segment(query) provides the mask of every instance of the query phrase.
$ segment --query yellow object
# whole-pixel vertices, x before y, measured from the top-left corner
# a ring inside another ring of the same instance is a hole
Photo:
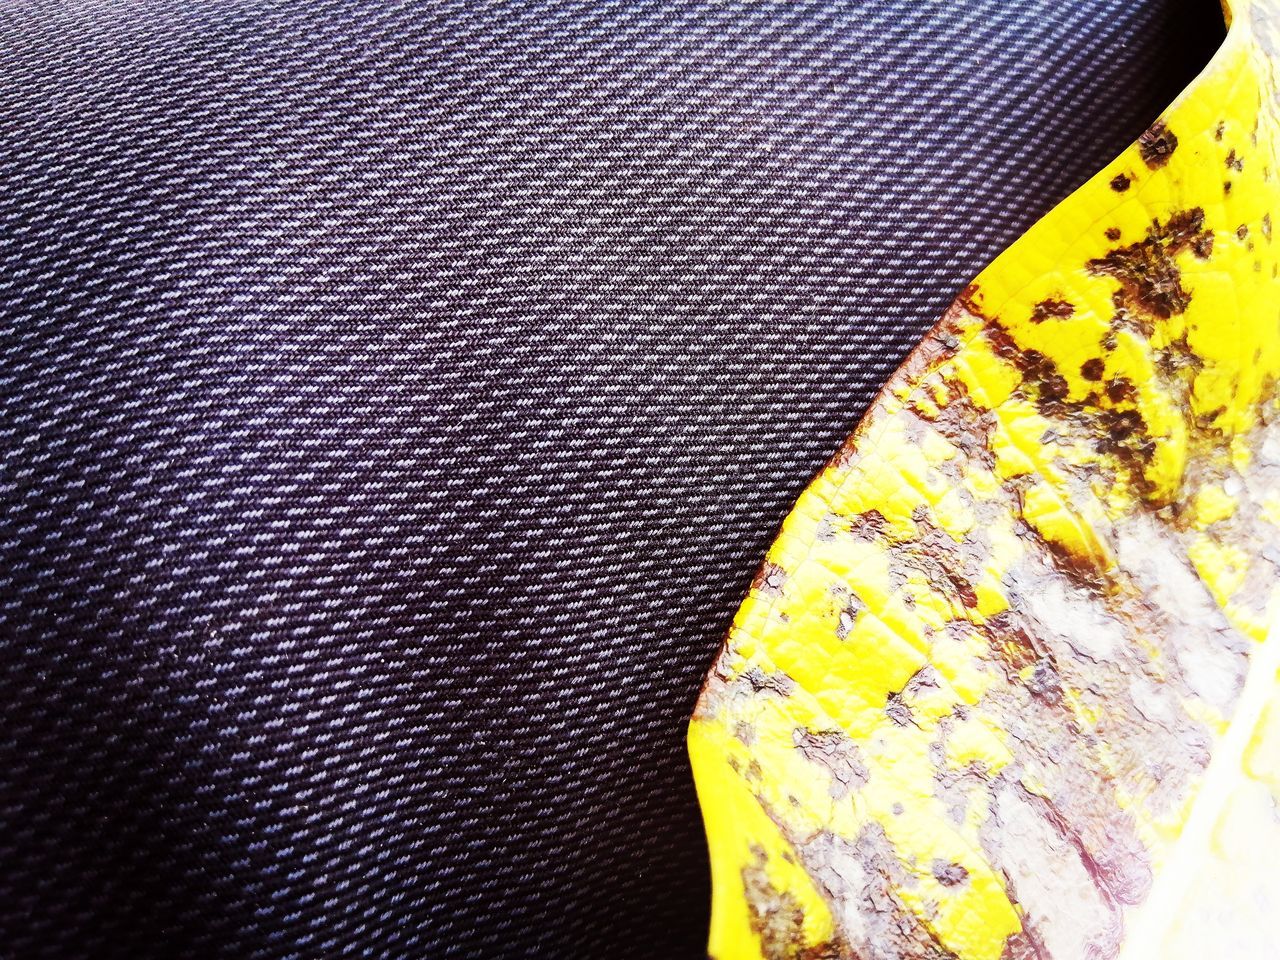
[[[710,956],[714,959],[1059,960],[1066,958],[1280,957],[1280,775],[1280,630],[1280,263],[1271,221],[1280,214],[1280,0],[1232,0],[1227,41],[1203,74],[1134,146],[1035,226],[981,274],[889,382],[852,437],[799,500],[734,621],[690,722],[689,744],[714,870]]]

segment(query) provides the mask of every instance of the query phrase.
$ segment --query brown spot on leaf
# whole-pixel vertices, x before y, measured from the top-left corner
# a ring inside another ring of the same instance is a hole
[[[890,693],[886,701],[885,712],[889,719],[899,726],[915,725],[915,721],[910,708],[905,702],[899,693]]]
[[[760,939],[762,954],[768,960],[791,960],[805,947],[803,929],[805,916],[800,904],[792,894],[776,889],[770,881],[766,869],[767,858],[764,849],[753,845],[755,861],[742,869],[742,879],[749,915],[750,926]]]
[[[869,771],[856,744],[842,730],[814,731],[797,726],[793,732],[793,743],[804,758],[827,771],[831,777],[829,792],[833,799],[840,799],[865,785],[869,777]]]
[[[1009,669],[1011,682],[1025,668],[1033,666],[1039,659],[1052,657],[1041,640],[1029,632],[1006,611],[991,617],[981,629],[994,653]]]
[[[1123,172],[1114,176],[1110,182],[1111,188],[1117,192],[1123,192],[1129,189],[1131,182],[1129,178]]]
[[[1193,351],[1184,332],[1181,336],[1155,352],[1156,361],[1161,370],[1168,375],[1172,376],[1176,375],[1181,371],[1192,371],[1201,369],[1204,363],[1202,358]]]
[[[1236,231],[1237,238],[1242,241],[1247,238],[1249,231],[1247,224],[1241,224]]]
[[[1215,128],[1215,140],[1220,141],[1222,140],[1225,130],[1225,121],[1220,121]]]
[[[1069,396],[1069,385],[1065,377],[1056,372],[1056,367],[1049,358],[1045,357],[1037,351],[1027,351],[1027,355],[1033,355],[1037,365],[1034,381],[1039,383],[1039,393],[1037,404],[1040,410],[1045,413],[1058,411],[1061,403]]]
[[[913,569],[923,574],[934,592],[945,597],[958,599],[961,604],[971,609],[977,606],[977,596],[971,581],[976,572],[968,568],[976,555],[938,527],[925,506],[918,506],[911,515],[916,527],[916,536],[892,545],[893,555],[901,562],[902,570]],[[908,592],[903,598],[903,603],[914,602],[913,596]]]
[[[1115,457],[1117,461],[1129,469],[1139,490],[1143,492],[1149,492],[1150,486],[1142,470],[1150,462],[1156,448],[1155,441],[1147,434],[1147,425],[1141,414],[1134,410],[1110,410],[1099,411],[1097,423],[1102,432],[1096,441],[1096,446],[1099,452]]]
[[[1023,374],[1023,391],[1033,395],[1041,412],[1048,416],[1065,412],[1063,404],[1069,394],[1069,385],[1052,360],[1037,350],[1022,348],[1004,328],[997,323],[991,322],[985,331],[997,355],[1015,365]]]
[[[1063,299],[1051,298],[1037,303],[1033,310],[1031,318],[1033,322],[1039,323],[1051,317],[1064,319],[1073,316],[1075,308],[1073,304]]]
[[[1139,152],[1145,164],[1153,170],[1165,166],[1178,145],[1178,138],[1166,125],[1163,120],[1158,120],[1139,137]]]
[[[966,881],[969,875],[967,869],[957,863],[952,863],[939,859],[935,859],[932,864],[932,872],[935,879],[944,886],[954,886]]]
[[[845,602],[839,613],[835,632],[838,639],[842,641],[847,639],[856,626],[859,615],[867,608],[865,603],[853,592],[846,587],[840,594]]]
[[[1100,358],[1095,357],[1084,362],[1081,367],[1081,373],[1084,378],[1093,381],[1100,381],[1104,375],[1105,369],[1105,362]]]
[[[1105,234],[1106,238],[1111,241],[1118,241],[1121,236],[1121,232],[1119,228],[1115,227],[1106,228]]]
[[[1243,161],[1236,153],[1233,148],[1227,156],[1225,163],[1227,167],[1238,172],[1242,171],[1243,167]]]
[[[962,342],[954,334],[946,330],[942,330],[934,334],[933,339],[940,346],[942,350],[949,354],[954,354],[959,348]]]
[[[752,845],[753,862],[742,869],[742,880],[750,927],[760,940],[761,954],[765,960],[835,960],[848,954],[845,946],[836,940],[812,945],[807,944],[804,934],[805,914],[797,898],[789,892],[780,890],[771,883],[767,870],[767,856],[762,846]]]
[[[1184,312],[1190,301],[1190,296],[1181,284],[1181,273],[1174,256],[1183,250],[1191,247],[1199,256],[1199,248],[1195,245],[1210,233],[1204,229],[1204,214],[1201,208],[1174,213],[1163,223],[1154,220],[1144,240],[1113,250],[1104,257],[1091,260],[1086,264],[1093,274],[1111,276],[1120,282],[1126,300],[1155,316],[1165,318]]]
[[[755,693],[768,692],[783,697],[790,696],[795,688],[795,682],[789,677],[782,673],[765,673],[760,667],[756,666],[747,671],[743,677],[751,686]]]
[[[927,691],[938,689],[939,685],[936,672],[932,666],[926,664],[915,672],[903,688],[903,692],[912,696],[918,696]]]
[[[991,438],[994,430],[995,418],[991,412],[977,407],[968,396],[962,384],[951,384],[951,394],[932,421],[938,432],[952,443],[972,461],[993,467],[995,459],[991,446]]]
[[[850,532],[857,540],[872,541],[887,539],[888,535],[888,524],[883,514],[878,510],[873,509],[857,515],[853,519],[855,523]]]
[[[1049,658],[1042,658],[1033,665],[1031,676],[1027,683],[1027,688],[1034,696],[1051,701],[1057,700],[1061,694],[1061,683],[1054,663]]]
[[[783,568],[772,562],[766,561],[758,572],[752,584],[752,589],[761,593],[780,593],[786,582],[787,574]]]
[[[1106,391],[1108,399],[1115,403],[1134,399],[1135,391],[1132,382],[1123,377],[1116,377],[1107,384]]]
[[[1141,414],[1131,409],[1125,411],[1105,411],[1103,417],[1103,422],[1112,441],[1121,444],[1146,426]]]

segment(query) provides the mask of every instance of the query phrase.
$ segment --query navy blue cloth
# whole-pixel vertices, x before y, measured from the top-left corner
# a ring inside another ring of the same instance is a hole
[[[784,512],[926,327],[993,255],[1136,136],[1204,63],[1222,34],[1213,0],[887,0],[673,3],[30,1],[0,7],[0,921],[0,957],[532,957],[691,958],[703,955],[709,892],[705,847],[683,745],[685,718],[722,634]]]

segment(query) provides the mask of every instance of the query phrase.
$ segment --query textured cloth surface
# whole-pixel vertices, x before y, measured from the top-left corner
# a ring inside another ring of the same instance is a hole
[[[1011,239],[1136,136],[1202,64],[1222,33],[1214,3],[1173,0],[1004,0],[717,3],[80,2],[0,8],[0,624],[0,955],[7,957],[700,957],[709,895],[705,850],[683,747],[684,721],[719,638],[787,507],[952,294]]]

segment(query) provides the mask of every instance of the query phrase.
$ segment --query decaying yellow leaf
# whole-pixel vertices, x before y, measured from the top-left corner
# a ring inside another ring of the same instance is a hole
[[[1227,42],[1200,78],[1133,147],[1020,239],[970,286],[887,385],[855,433],[797,503],[736,618],[699,701],[688,737],[713,863],[712,957],[1003,960],[1280,957],[1280,629],[1280,285],[1272,218],[1280,215],[1280,0],[1232,0]]]

